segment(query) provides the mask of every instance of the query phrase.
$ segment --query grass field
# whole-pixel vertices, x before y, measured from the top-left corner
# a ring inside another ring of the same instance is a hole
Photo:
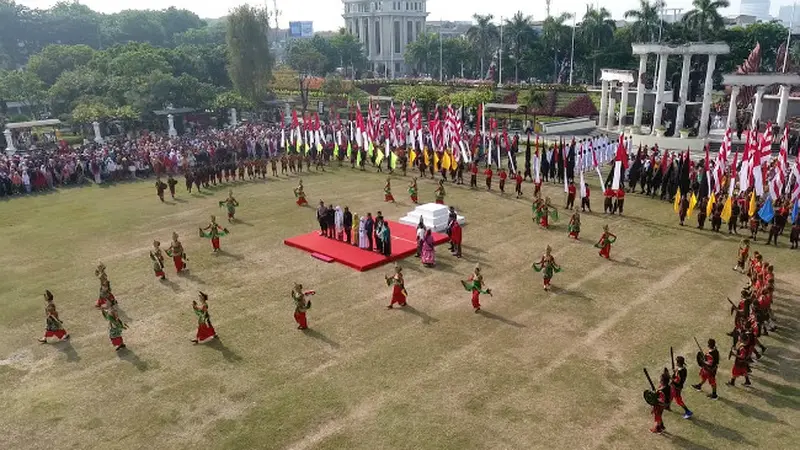
[[[764,338],[767,354],[754,368],[752,388],[722,386],[732,365],[724,359],[719,373],[721,400],[714,402],[688,388],[683,397],[696,416],[687,422],[676,412],[664,413],[668,435],[651,435],[649,408],[642,399],[644,366],[654,373],[669,365],[669,345],[691,362],[696,349],[693,339],[717,338],[724,358],[731,321],[725,296],[735,298],[746,278],[733,271],[738,239],[678,225],[670,205],[629,194],[624,217],[583,214],[582,242],[567,239],[567,212],[549,232],[533,225],[529,201],[451,186],[446,200],[466,216],[464,259],[456,260],[441,246],[436,269],[424,269],[414,257],[404,261],[410,308],[388,310],[387,267],[361,273],[337,264],[326,264],[282,244],[282,239],[316,229],[313,209],[296,207],[292,193],[296,178],[234,184],[241,220],[222,241],[223,254],[212,256],[209,242],[196,234],[211,214],[224,215],[216,202],[225,198],[227,186],[202,195],[179,192],[178,202],[158,203],[151,181],[104,187],[93,186],[1,202],[0,308],[0,448],[7,449],[250,449],[663,449],[796,448],[800,432],[800,347],[800,271],[795,250],[754,245],[777,267],[775,310],[780,331]],[[384,175],[354,172],[346,168],[303,177],[310,203],[320,199],[361,212],[380,210],[394,221],[411,209],[402,176],[394,184],[398,205],[382,203]],[[94,307],[99,284],[92,271],[102,259],[130,328],[124,335],[129,351],[117,355],[107,338],[107,325]],[[190,274],[179,278],[168,263],[168,284],[154,279],[148,253],[154,238],[166,246],[173,231],[179,232],[189,257]],[[199,288],[210,295],[210,312],[222,341],[200,346],[190,345],[196,322],[190,306]],[[50,288],[72,338],[69,343],[37,344],[44,326],[42,294]],[[483,299],[484,314],[474,314],[461,284],[478,261],[495,296]],[[297,331],[289,292],[295,280],[318,291],[309,314],[310,332]],[[549,243],[563,272],[555,276],[553,293],[541,291],[541,277],[529,268]],[[602,260],[592,246],[607,222],[618,238],[610,261]],[[420,180],[420,200],[433,201],[433,182]],[[559,205],[564,199],[558,185],[543,188]],[[690,363],[690,382],[697,382],[697,368]],[[602,210],[601,198],[593,196],[594,208]]]

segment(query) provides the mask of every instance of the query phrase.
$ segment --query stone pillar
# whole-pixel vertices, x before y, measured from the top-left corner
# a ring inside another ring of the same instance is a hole
[[[679,101],[677,109],[675,125],[674,136],[680,136],[680,131],[684,125],[686,107],[686,103],[688,98],[688,90],[689,74],[691,62],[691,54],[684,54],[681,75],[679,97]]]
[[[4,134],[7,145],[6,149],[7,154],[11,155],[15,153],[16,149],[14,144],[11,130],[7,129],[2,133]]]
[[[598,128],[604,128],[606,124],[606,117],[608,104],[608,100],[609,82],[605,80],[601,80],[601,91],[600,108],[598,122]]]
[[[238,124],[237,111],[235,108],[231,108],[230,111],[230,125],[235,128]]]
[[[740,90],[740,86],[734,84],[731,88],[731,96],[729,102],[729,107],[727,123],[727,127],[735,130],[736,126],[737,110],[737,98],[739,94]]]
[[[698,133],[698,138],[705,138],[708,134],[708,125],[711,105],[713,84],[713,75],[716,63],[717,55],[713,54],[708,55],[708,61],[706,74],[704,82],[703,100],[701,110],[700,123]],[[735,119],[735,99],[734,101],[734,121]],[[738,87],[736,87],[736,96],[738,96]]]
[[[167,115],[169,130],[168,128],[168,133],[170,137],[176,137],[177,135],[177,131],[174,126],[174,117],[171,113]]]
[[[658,75],[656,85],[656,95],[653,119],[653,124],[651,132],[655,136],[655,130],[662,125],[662,118],[664,103],[664,89],[666,78],[667,61],[668,55],[664,54],[659,54]]]
[[[755,101],[752,118],[751,125],[751,130],[755,130],[757,124],[760,120],[763,106],[763,97],[766,87],[764,86],[758,86],[756,92],[755,97]]]
[[[633,129],[635,133],[640,133],[640,129],[641,125],[644,102],[645,87],[643,75],[646,73],[646,68],[648,57],[647,53],[640,55],[637,90],[635,109],[634,116]]]
[[[100,126],[99,122],[95,121],[92,122],[92,123],[94,135],[94,141],[97,143],[103,143],[103,139],[101,133]]]
[[[782,85],[780,88],[780,99],[777,116],[777,123],[778,127],[783,128],[785,123],[788,109],[788,104],[790,87],[786,85]]]
[[[615,126],[615,108],[616,104],[614,96],[610,94],[608,100],[607,122],[606,125],[608,130],[612,130]]]
[[[627,113],[628,102],[629,90],[629,82],[623,82],[622,87],[620,106],[619,127],[620,132],[624,133],[625,127],[625,120]]]
[[[291,109],[289,104],[288,102],[284,104],[284,123],[281,125],[285,125],[290,122],[291,113]]]

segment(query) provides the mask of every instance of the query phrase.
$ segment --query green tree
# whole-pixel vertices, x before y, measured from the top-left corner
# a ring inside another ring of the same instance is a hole
[[[572,28],[564,24],[571,17],[568,13],[564,13],[559,16],[550,16],[543,22],[542,39],[543,48],[549,53],[552,54],[553,70],[552,74],[554,83],[559,83],[564,70],[569,61],[571,48]]]
[[[308,106],[309,96],[309,82],[311,77],[324,75],[327,61],[326,57],[318,51],[312,41],[308,40],[297,40],[292,43],[288,50],[287,64],[298,73],[297,80],[301,98],[302,111],[305,113]]]
[[[45,87],[41,80],[33,73],[26,71],[15,70],[0,73],[0,96],[6,100],[20,102],[32,111],[35,115],[41,113],[46,103],[47,96]]]
[[[75,69],[88,63],[93,58],[95,51],[90,47],[86,45],[51,45],[47,46],[40,52],[32,56],[28,61],[27,70],[35,74],[48,86],[52,85],[63,72]]]
[[[415,41],[406,46],[405,57],[406,61],[420,71],[431,76],[438,76],[440,49],[439,35],[430,33],[422,33]]]
[[[338,63],[340,67],[344,68],[346,73],[349,66],[350,72],[352,78],[356,78],[356,72],[364,70],[367,64],[367,60],[361,43],[353,34],[347,33],[344,29],[340,29],[339,33],[330,38],[330,43],[336,51],[338,56]]]
[[[532,18],[519,11],[506,21],[505,29],[509,44],[515,72],[515,83],[519,83],[519,68],[526,50],[530,47],[531,43],[535,38],[532,26]]]
[[[724,8],[731,6],[728,0],[693,0],[692,4],[694,8],[683,17],[683,21],[691,30],[697,32],[698,40],[702,41],[704,36],[709,37],[724,27],[724,21],[718,10]]]
[[[227,91],[218,93],[211,104],[213,109],[220,110],[228,110],[235,107],[238,111],[250,110],[254,108],[253,102],[243,97],[234,91]]]
[[[636,21],[631,26],[634,32],[634,38],[641,42],[655,42],[658,36],[659,30],[661,26],[661,19],[660,14],[665,5],[663,0],[640,0],[639,9],[628,10],[624,14],[625,19],[633,19]]]
[[[480,79],[485,78],[487,73],[487,66],[499,44],[499,32],[497,26],[492,23],[493,15],[482,15],[476,14],[472,16],[476,23],[467,30],[467,38],[473,47],[478,56],[479,61]]]
[[[591,78],[593,84],[596,84],[597,68],[597,62],[606,52],[614,38],[614,32],[616,28],[615,22],[612,20],[610,12],[606,8],[597,9],[591,6],[587,6],[586,12],[580,25],[580,30],[581,36],[589,48],[592,61]]]
[[[233,85],[239,94],[254,101],[261,101],[267,93],[267,85],[270,78],[273,62],[268,43],[269,17],[266,9],[255,8],[248,5],[243,5],[233,9],[227,18],[227,31],[226,38],[228,53],[228,72]]]

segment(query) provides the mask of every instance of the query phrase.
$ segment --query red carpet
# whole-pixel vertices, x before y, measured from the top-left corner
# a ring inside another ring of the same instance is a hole
[[[285,244],[312,253],[318,253],[329,257],[337,262],[363,272],[399,259],[403,259],[416,253],[416,228],[389,220],[392,242],[392,254],[388,257],[353,246],[340,241],[320,236],[317,231],[283,240]],[[434,240],[437,245],[447,242],[448,238],[445,234],[433,233]]]

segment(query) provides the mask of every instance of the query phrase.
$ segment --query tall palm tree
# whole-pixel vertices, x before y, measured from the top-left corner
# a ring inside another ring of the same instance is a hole
[[[570,51],[572,31],[570,26],[565,25],[566,20],[573,18],[570,13],[563,13],[558,16],[550,16],[543,21],[541,41],[545,49],[551,51],[553,55],[553,82],[558,84],[560,75],[565,65]]]
[[[515,71],[515,82],[519,83],[519,66],[525,51],[530,45],[534,38],[534,34],[532,26],[532,20],[531,16],[526,16],[520,10],[513,15],[511,19],[507,19],[505,26],[506,27],[505,34],[507,34],[511,52],[514,61]]]
[[[603,53],[603,49],[612,41],[616,24],[611,18],[610,12],[605,8],[598,9],[587,5],[587,10],[580,25],[582,34],[585,41],[591,49],[592,61],[592,82],[596,83],[597,61],[598,57]]]
[[[631,27],[635,37],[641,41],[646,41],[651,42],[655,41],[661,25],[661,13],[666,3],[662,0],[654,0],[651,2],[648,0],[640,0],[639,9],[629,10],[623,14],[626,19],[632,18],[636,21]]]
[[[492,21],[494,15],[482,15],[476,14],[472,16],[476,23],[469,28],[466,34],[468,40],[479,57],[480,65],[480,78],[482,79],[486,76],[485,67],[485,62],[490,59],[498,44],[499,40],[499,34],[498,27]]]
[[[696,31],[698,36],[698,40],[702,41],[704,34],[708,36],[714,32],[723,28],[724,24],[723,18],[717,10],[731,6],[728,0],[693,0],[692,4],[694,9],[688,12],[683,18],[684,23],[692,30]]]

